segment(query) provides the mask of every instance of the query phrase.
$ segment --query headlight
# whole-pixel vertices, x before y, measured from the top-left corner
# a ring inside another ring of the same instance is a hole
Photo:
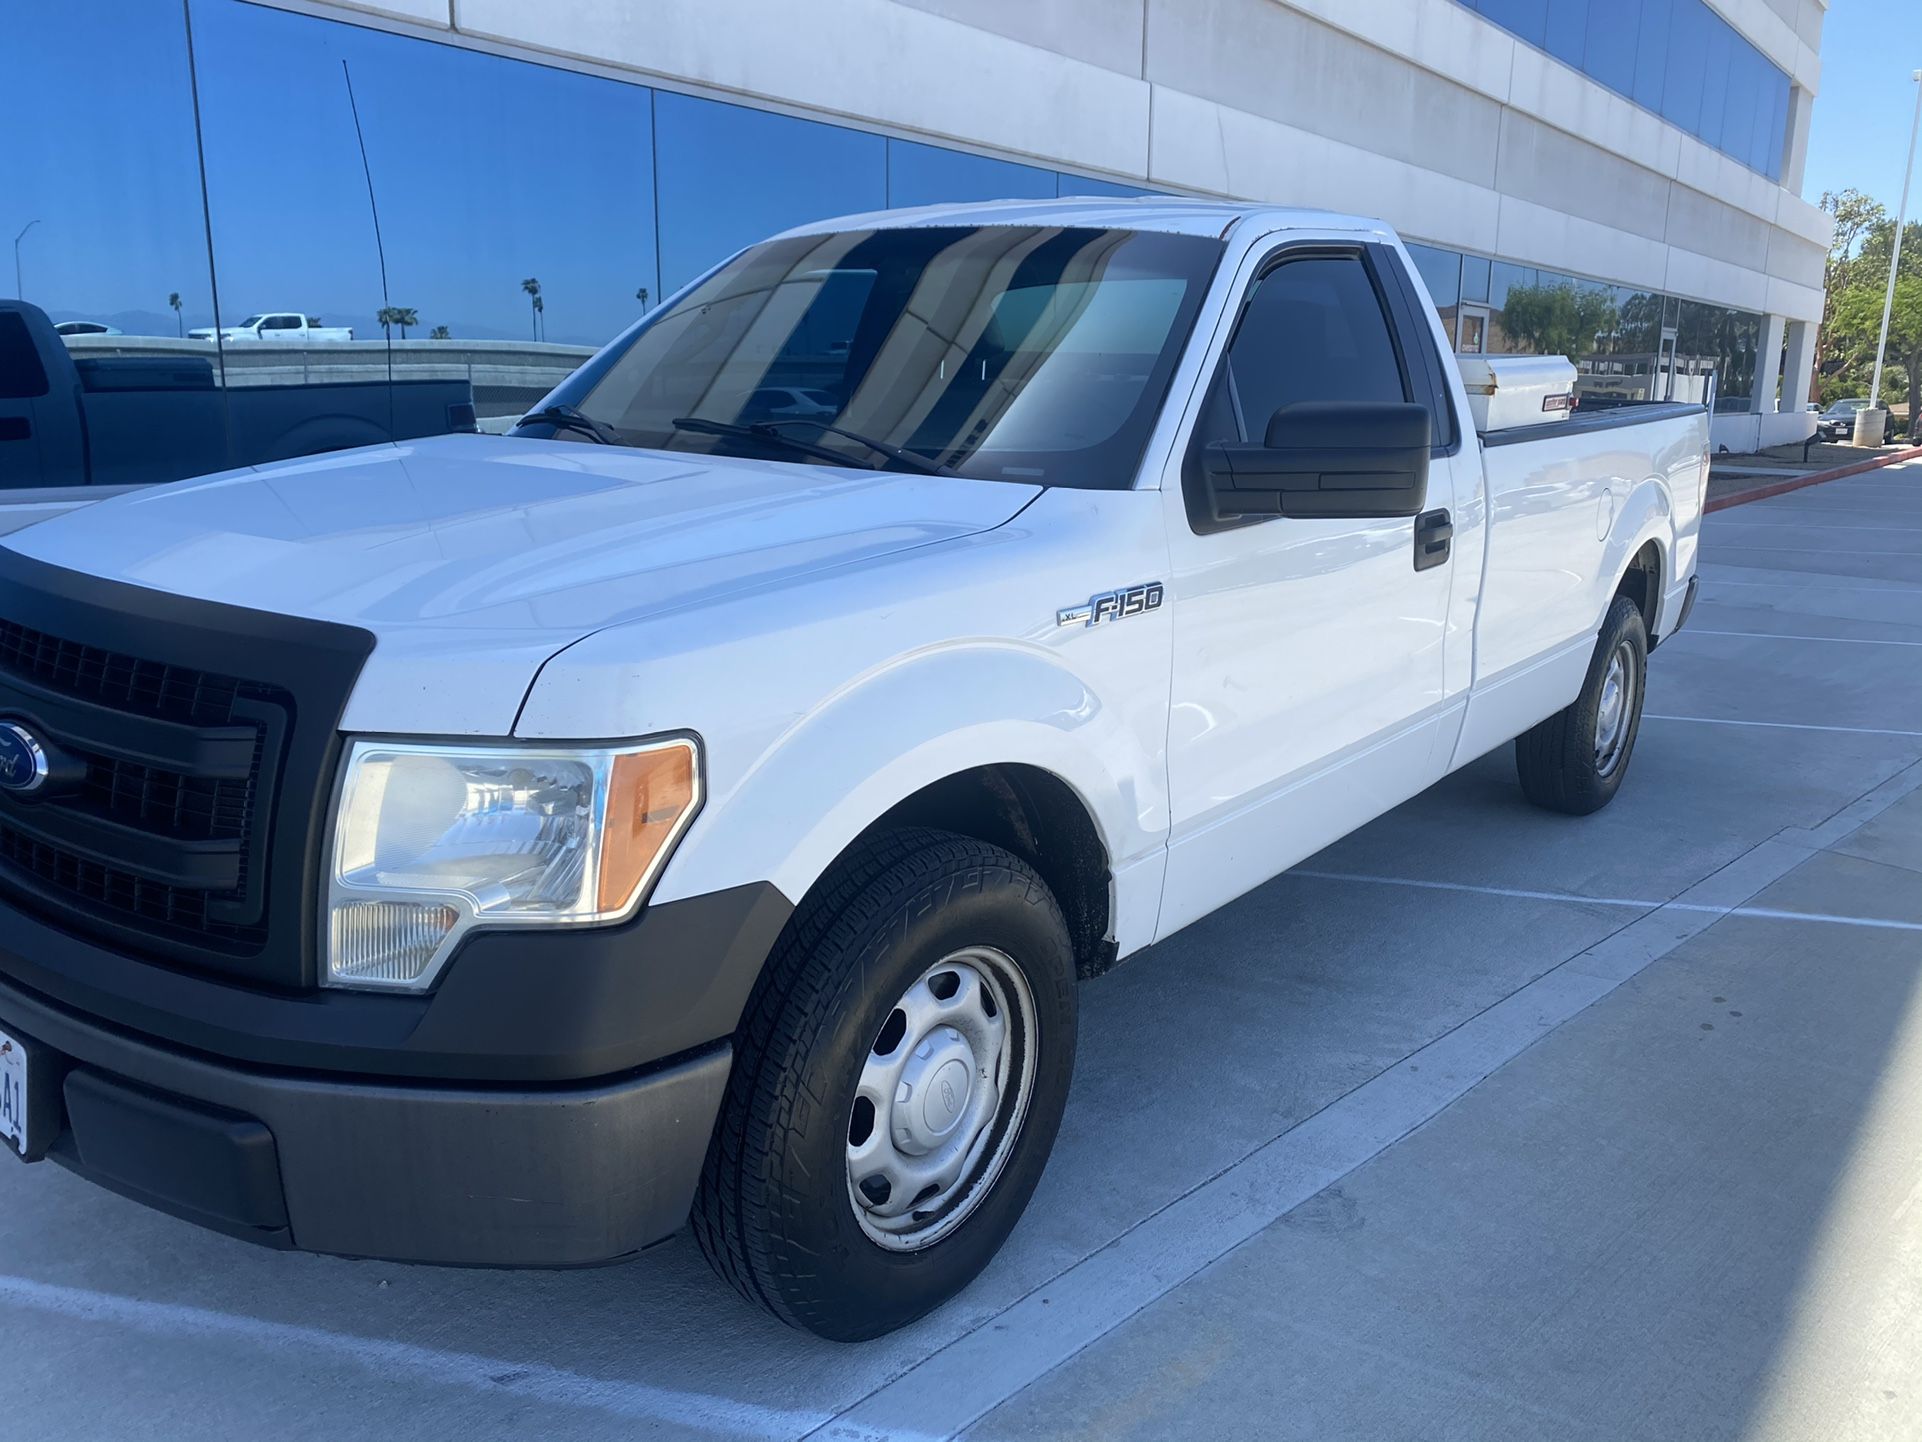
[[[465,746],[355,741],[345,763],[331,839],[324,944],[326,985],[420,991],[429,985],[461,936],[475,927],[584,925],[622,919],[638,906],[700,804],[700,770],[695,741],[678,738],[617,747]]]

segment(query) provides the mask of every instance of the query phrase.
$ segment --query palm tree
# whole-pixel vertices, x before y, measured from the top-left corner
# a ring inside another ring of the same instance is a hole
[[[642,286],[636,290],[636,297],[645,313],[650,293],[648,287]]]
[[[406,327],[419,324],[416,308],[406,307],[386,306],[381,308],[377,314],[377,323],[381,324],[384,331],[391,337],[391,327],[399,327],[402,340],[406,339]]]
[[[534,340],[539,340],[541,301],[541,284],[537,278],[530,277],[521,281],[521,289],[530,297],[533,335]]]
[[[451,340],[451,335],[449,329],[445,324],[434,326],[428,338],[434,340]]]
[[[168,303],[171,308],[175,310],[177,319],[177,337],[184,337],[184,320],[181,315],[182,309],[182,300],[179,292],[170,292]]]
[[[536,294],[532,302],[532,307],[536,317],[537,329],[537,339],[544,340],[544,298]]]

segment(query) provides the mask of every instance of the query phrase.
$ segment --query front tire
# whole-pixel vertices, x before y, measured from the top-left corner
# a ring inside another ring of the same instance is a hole
[[[1647,635],[1640,610],[1630,598],[1617,596],[1608,609],[1581,693],[1570,705],[1516,739],[1515,754],[1518,776],[1527,799],[1539,806],[1573,815],[1587,815],[1608,804],[1622,785],[1639,729],[1646,683]]]
[[[737,1035],[733,1070],[692,1215],[695,1236],[718,1274],[787,1323],[837,1341],[865,1340],[903,1326],[958,1293],[988,1264],[1020,1217],[1046,1164],[1066,1102],[1076,1043],[1075,964],[1065,919],[1049,888],[1025,862],[1001,848],[954,834],[918,830],[887,833],[859,844],[803,905],[777,948]]]

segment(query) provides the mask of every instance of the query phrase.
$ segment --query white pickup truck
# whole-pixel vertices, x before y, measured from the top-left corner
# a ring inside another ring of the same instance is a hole
[[[267,341],[290,343],[343,342],[355,339],[352,327],[323,327],[318,318],[299,313],[261,313],[248,316],[235,326],[215,328],[197,328],[187,333],[189,338],[205,340],[218,339],[224,342]]]
[[[1687,616],[1707,477],[1707,415],[1662,404],[1570,416],[1552,383],[1514,415],[1499,362],[1468,392],[1397,237],[1367,219],[1174,200],[1005,203],[857,217],[787,232],[720,265],[593,358],[510,436],[454,436],[296,461],[128,495],[18,531],[0,551],[0,1138],[179,1215],[269,1245],[444,1264],[579,1265],[632,1255],[688,1222],[721,1276],[786,1321],[836,1339],[874,1337],[953,1296],[986,1264],[1025,1209],[1058,1131],[1076,1054],[1076,983],[1224,904],[1505,741],[1532,801],[1580,815],[1615,794],[1635,746],[1647,651]],[[834,416],[749,418],[769,386],[833,397]]]

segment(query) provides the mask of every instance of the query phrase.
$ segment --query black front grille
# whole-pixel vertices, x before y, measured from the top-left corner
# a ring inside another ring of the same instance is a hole
[[[67,570],[0,546],[0,713],[43,740],[62,763],[59,779],[37,798],[0,792],[0,970],[6,964],[9,908],[127,955],[175,967],[216,971],[246,983],[289,989],[312,984],[315,974],[315,866],[340,747],[339,724],[352,685],[373,646],[373,637],[356,628],[168,594]]]
[[[278,688],[218,673],[142,659],[0,619],[0,713],[31,717],[35,733],[84,772],[84,779],[53,796],[0,811],[0,881],[10,877],[43,900],[87,912],[101,910],[159,939],[212,945],[241,954],[259,950],[268,933],[265,898],[257,893],[259,804],[272,789],[263,764],[276,762],[292,699]],[[186,882],[166,874],[168,848],[197,843],[214,863]],[[206,775],[195,763],[195,739],[219,741]],[[190,757],[183,765],[156,764],[150,756],[169,747]]]
[[[231,719],[233,705],[248,684],[235,678],[131,657],[55,636],[0,618],[0,671],[37,681],[59,691],[128,712],[199,725],[224,724]]]

